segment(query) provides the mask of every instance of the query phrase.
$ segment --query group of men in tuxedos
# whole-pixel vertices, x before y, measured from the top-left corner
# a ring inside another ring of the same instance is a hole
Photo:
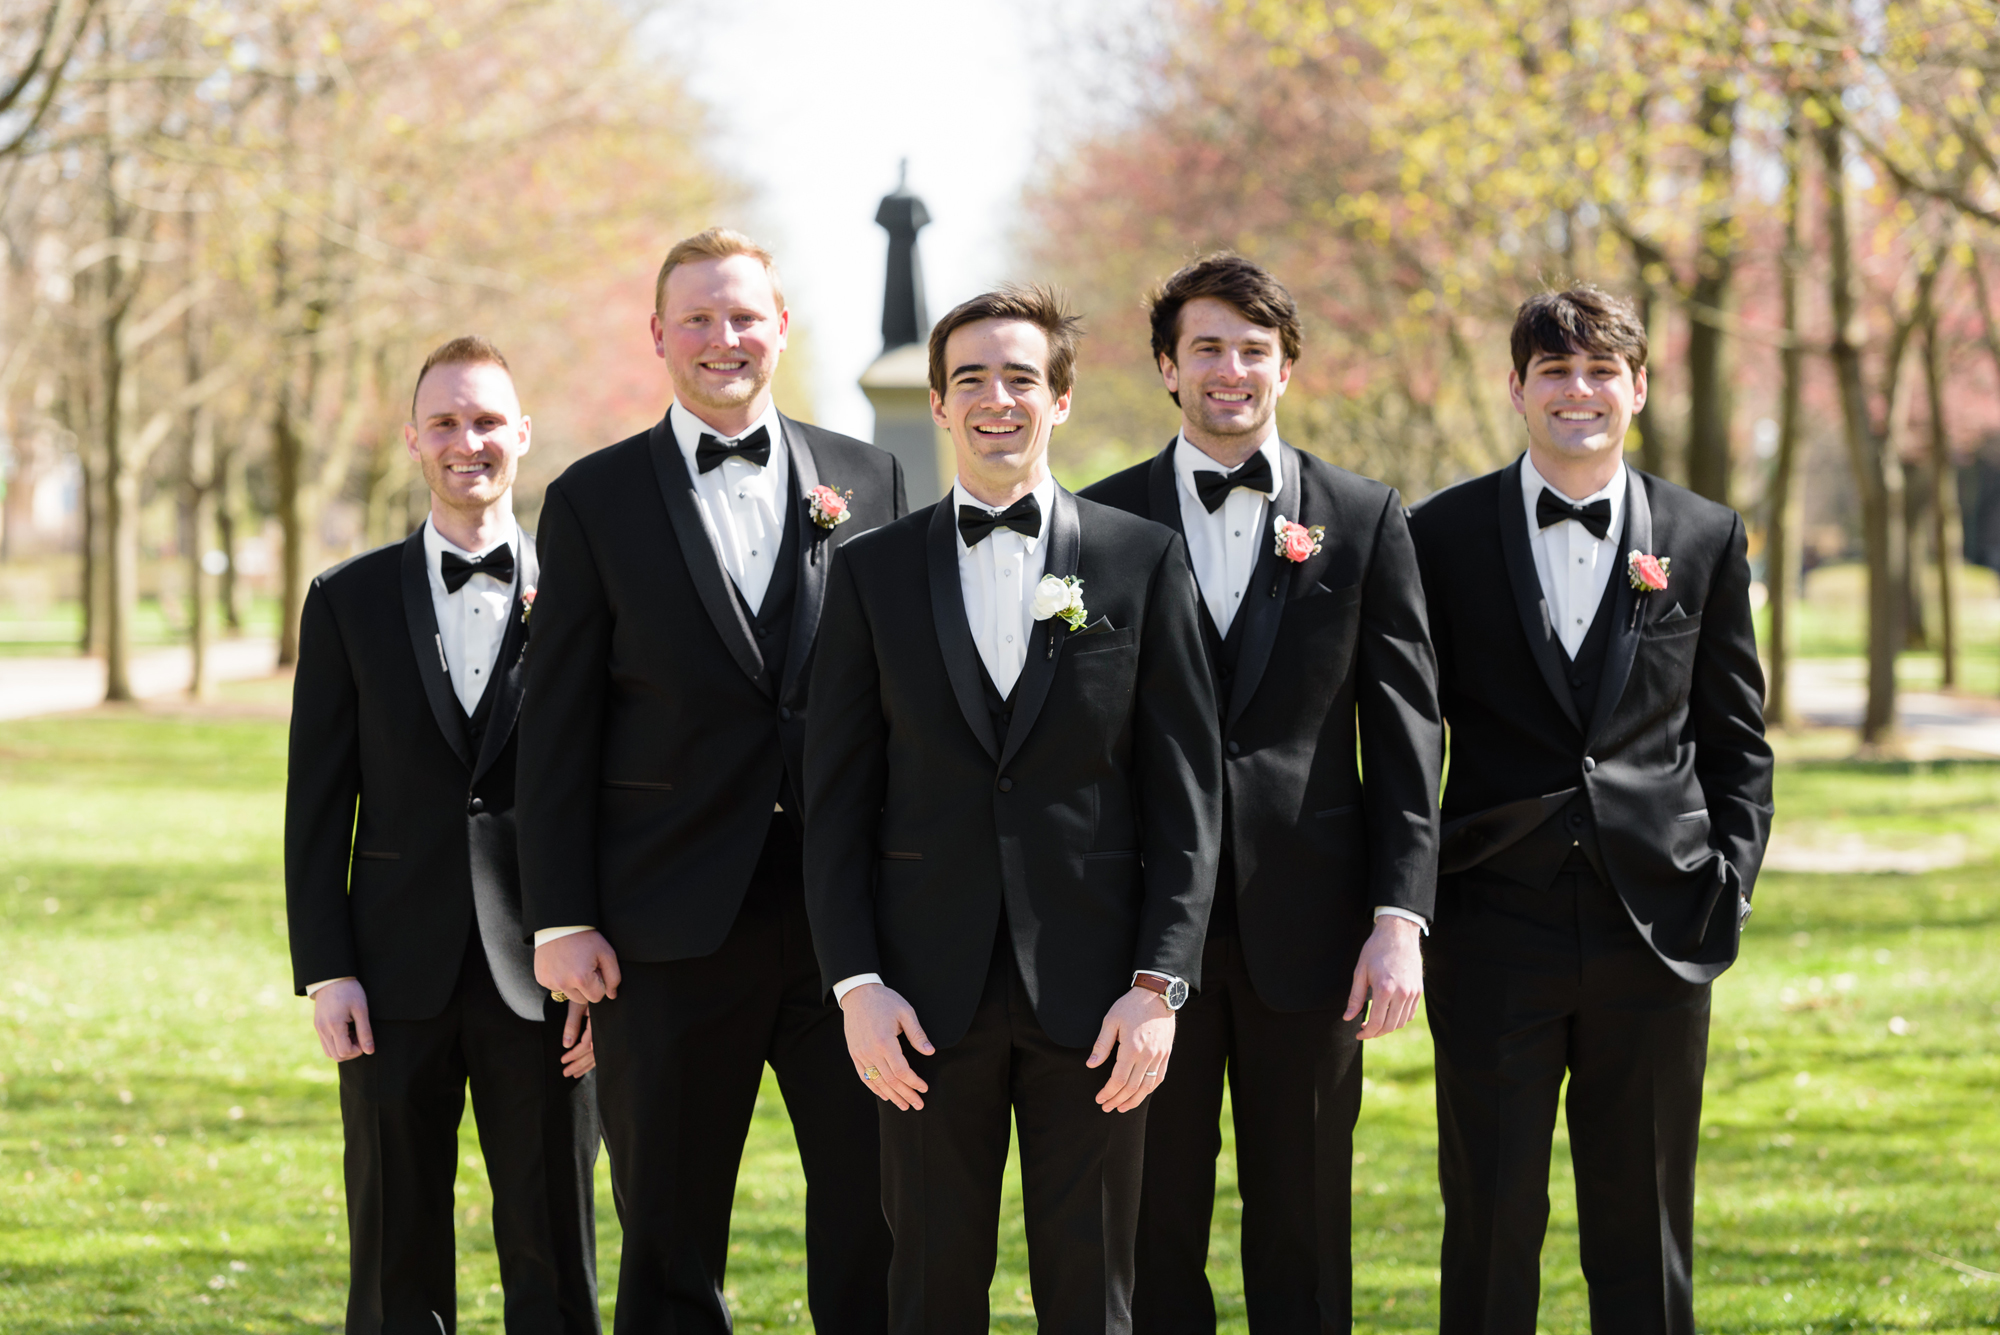
[[[845,1334],[985,1331],[1010,1133],[1017,1133],[1036,1321],[1059,1332],[1213,1331],[1207,1260],[1225,1084],[1234,1116],[1246,1315],[1252,1332],[1345,1332],[1351,1323],[1350,1171],[1365,1042],[1403,1027],[1425,993],[1437,1053],[1445,1332],[1533,1332],[1554,1120],[1564,1078],[1594,1330],[1692,1333],[1692,1203],[1710,982],[1733,961],[1772,814],[1743,527],[1735,513],[1623,464],[1622,439],[1646,392],[1646,333],[1625,303],[1587,286],[1533,296],[1516,317],[1511,388],[1530,446],[1513,464],[1406,509],[1398,493],[1283,442],[1276,411],[1303,350],[1297,306],[1272,275],[1237,255],[1203,256],[1167,279],[1152,302],[1152,350],[1183,425],[1158,456],[1072,495],[1049,472],[1050,434],[1070,414],[1080,326],[1048,290],[1006,287],[955,307],[929,335],[931,405],[957,466],[950,494],[912,513],[891,455],[776,412],[770,390],[790,320],[770,254],[720,228],[676,244],[658,274],[651,331],[674,401],[652,428],[576,462],[547,488],[536,543],[512,519],[511,483],[531,433],[499,350],[469,337],[442,346],[420,372],[406,437],[433,495],[420,531],[321,574],[306,601],[294,708],[285,854],[295,976],[341,1078],[351,1259],[349,1332],[455,1330],[453,1179],[468,1080],[489,1180],[509,1331],[597,1332],[592,1179],[601,1134],[623,1234],[618,1332],[722,1332],[734,1181],[765,1065],[776,1073],[805,1170],[807,1287],[814,1325]]]

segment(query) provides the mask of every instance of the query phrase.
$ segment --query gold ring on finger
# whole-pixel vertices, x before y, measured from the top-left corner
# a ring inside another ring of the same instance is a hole
[[[863,1080],[872,1081],[880,1079],[880,1073],[878,1068],[872,1065],[864,1069]]]
[[[565,1003],[568,999],[567,994],[561,990],[552,990],[550,994],[551,1000],[557,1003]]]

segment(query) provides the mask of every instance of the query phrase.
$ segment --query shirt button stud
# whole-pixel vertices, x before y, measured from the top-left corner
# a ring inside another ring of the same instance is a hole
[[[1010,644],[1014,642],[1015,637],[1010,634],[1005,636],[1005,642]]]

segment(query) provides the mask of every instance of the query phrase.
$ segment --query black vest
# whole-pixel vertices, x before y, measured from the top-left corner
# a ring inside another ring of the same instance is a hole
[[[1226,720],[1236,670],[1239,662],[1247,616],[1243,608],[1239,608],[1226,637],[1218,632],[1205,600],[1198,595],[1199,614],[1204,644],[1216,689],[1218,720]],[[1230,831],[1234,827],[1229,812],[1225,809],[1221,855],[1208,929],[1209,936],[1234,936],[1238,934],[1233,843]],[[1258,582],[1254,570],[1250,584],[1254,587]],[[1225,807],[1230,799],[1225,784]]]
[[[1534,888],[1545,889],[1553,881],[1573,849],[1580,849],[1594,867],[1601,867],[1595,827],[1588,801],[1580,792],[1546,822],[1517,843],[1492,855],[1481,864],[1487,869]],[[1614,568],[1591,624],[1574,659],[1565,654],[1566,674],[1578,716],[1587,728],[1598,701],[1610,639],[1617,584],[1624,572]]]
[[[780,509],[783,516],[783,532],[774,568],[759,609],[753,613],[739,588],[730,580],[731,592],[750,627],[764,664],[758,683],[771,695],[775,710],[792,632],[797,594],[801,507],[795,473],[788,475]],[[786,911],[802,898],[802,820],[791,774],[781,769],[779,789],[772,800],[783,812],[775,812],[757,867],[753,872],[743,911],[755,915]]]

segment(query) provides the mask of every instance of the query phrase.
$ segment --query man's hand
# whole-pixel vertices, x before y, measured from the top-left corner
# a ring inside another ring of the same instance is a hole
[[[615,952],[600,932],[589,930],[560,937],[535,948],[535,976],[538,983],[551,991],[562,991],[569,999],[595,1003],[616,995],[621,976]]]
[[[1086,1065],[1094,1070],[1108,1058],[1115,1043],[1119,1053],[1109,1079],[1094,1099],[1106,1111],[1126,1112],[1138,1107],[1166,1076],[1176,1028],[1175,1015],[1162,996],[1150,990],[1133,987],[1107,1013]]]
[[[1407,919],[1384,914],[1378,920],[1358,959],[1344,1021],[1356,1018],[1367,1004],[1368,1018],[1357,1032],[1358,1039],[1368,1040],[1394,1032],[1411,1020],[1424,986],[1419,925]]]
[[[374,1053],[375,1047],[364,988],[357,979],[344,979],[320,989],[314,994],[314,1026],[326,1055],[338,1062],[344,1062],[361,1055]]]
[[[866,983],[849,990],[840,1001],[848,1049],[858,1075],[878,1097],[905,1111],[924,1107],[920,1096],[929,1086],[913,1071],[903,1052],[899,1036],[906,1037],[913,1048],[928,1056],[935,1050],[920,1026],[913,1008],[898,993],[881,983]]]
[[[579,1078],[596,1067],[594,1043],[588,1015],[589,1008],[587,1003],[572,999],[568,1003],[563,1036],[564,1055],[562,1059],[563,1074],[567,1077]]]

